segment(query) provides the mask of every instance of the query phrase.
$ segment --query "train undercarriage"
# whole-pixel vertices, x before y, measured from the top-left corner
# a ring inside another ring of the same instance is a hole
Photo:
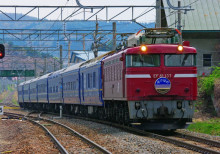
[[[79,116],[92,118],[97,119],[104,120],[117,123],[124,125],[130,125],[130,126],[145,130],[173,130],[186,128],[188,126],[187,122],[191,122],[192,118],[171,118],[161,117],[154,119],[149,119],[138,117],[135,119],[131,119],[129,115],[129,107],[127,102],[125,101],[107,101],[106,100],[104,108],[103,106],[90,106],[75,104],[62,104],[58,103],[54,104],[50,103],[19,103],[21,107],[21,108],[40,111],[58,113],[60,112],[60,107],[62,107],[62,113],[66,114]]]

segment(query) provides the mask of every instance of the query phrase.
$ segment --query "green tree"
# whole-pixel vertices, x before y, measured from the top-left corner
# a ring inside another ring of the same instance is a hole
[[[206,94],[211,95],[214,91],[214,83],[217,78],[220,78],[220,67],[216,66],[212,68],[214,69],[213,71],[209,76],[204,78],[201,83],[202,83],[202,89]]]

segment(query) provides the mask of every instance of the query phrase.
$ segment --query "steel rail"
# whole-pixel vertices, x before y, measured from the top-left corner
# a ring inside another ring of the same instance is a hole
[[[46,130],[46,132],[51,138],[56,145],[59,150],[62,154],[68,154],[67,150],[61,145],[61,144],[54,136],[46,127],[35,121],[27,117],[31,117],[29,115],[33,113],[34,112],[27,113],[27,115],[18,114],[14,113],[4,112],[4,115],[11,116],[22,117],[27,120],[31,122],[36,125],[40,126],[45,132]],[[33,117],[32,117],[30,118],[35,118]]]
[[[34,112],[31,112],[29,113],[28,114],[24,116],[24,120],[25,119],[31,122],[36,125],[40,126],[45,132],[46,130],[46,132],[51,138],[56,145],[59,151],[63,154],[68,154],[68,152],[56,138],[46,127],[39,123],[27,117],[31,117],[29,115],[33,113]],[[33,118],[32,116],[31,118]]]
[[[63,115],[67,117],[72,117],[89,121],[91,121],[95,122],[112,126],[118,128],[137,134],[147,136],[147,137],[159,139],[159,140],[171,143],[172,144],[176,145],[180,147],[186,148],[186,149],[202,153],[207,154],[207,153],[216,154],[220,154],[218,153],[220,152],[209,149],[195,145],[187,143],[183,141],[181,141],[174,139],[161,135],[149,132],[144,131],[136,128],[131,127],[118,124],[110,122],[100,120],[92,119],[85,117],[73,116],[67,115]]]
[[[194,136],[180,133],[177,132],[173,135],[177,135],[179,137],[194,141],[203,143],[209,145],[214,146],[220,148],[220,142],[207,139]]]
[[[48,135],[52,138],[53,141],[57,146],[59,150],[62,154],[68,154],[67,150],[61,145],[61,144],[49,130],[44,126],[37,122],[26,117],[24,118],[39,126],[44,130],[46,131]]]
[[[2,113],[4,114],[4,115],[9,117],[10,118],[8,119],[13,118],[19,119],[24,117],[24,115],[19,114],[15,114],[7,112]]]
[[[107,154],[111,154],[111,152],[107,150],[103,147],[94,142],[81,134],[69,127],[65,125],[55,121],[49,119],[43,118],[41,117],[41,113],[39,116],[39,119],[51,122],[52,123],[59,125],[65,128],[71,132],[73,134],[77,136],[83,140],[97,149],[103,153]]]

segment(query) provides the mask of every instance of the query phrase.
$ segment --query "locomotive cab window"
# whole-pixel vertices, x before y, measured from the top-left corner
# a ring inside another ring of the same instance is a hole
[[[160,55],[154,55],[156,54],[148,55],[144,55],[139,54],[135,55],[127,55],[126,58],[126,66],[129,67],[156,67],[160,66]]]
[[[186,66],[186,67],[189,66],[196,66],[196,55],[194,54],[182,54],[178,55],[174,54],[166,54],[165,57],[165,66],[183,67]]]

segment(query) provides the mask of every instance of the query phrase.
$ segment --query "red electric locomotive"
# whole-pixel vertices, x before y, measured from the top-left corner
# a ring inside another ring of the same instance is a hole
[[[105,102],[105,113],[108,119],[109,119],[121,122],[128,122],[137,127],[144,129],[150,129],[155,130],[168,129],[173,130],[187,127],[187,122],[191,122],[194,111],[194,102],[197,97],[197,79],[196,56],[196,48],[190,47],[188,42],[184,42],[183,45],[173,44],[176,40],[174,33],[171,29],[146,29],[144,33],[135,34],[128,39],[128,45],[132,47],[120,51],[110,56],[106,57],[103,61],[103,98]]]

